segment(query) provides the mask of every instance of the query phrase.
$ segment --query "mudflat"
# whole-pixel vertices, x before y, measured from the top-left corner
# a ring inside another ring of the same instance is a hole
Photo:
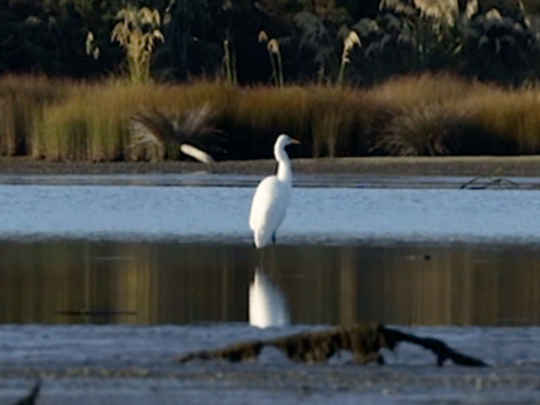
[[[425,176],[513,176],[536,177],[540,174],[540,156],[482,156],[418,157],[370,157],[336,158],[292,159],[295,172],[309,174],[367,174]],[[251,160],[218,162],[211,166],[189,161],[171,161],[149,162],[145,161],[129,162],[93,162],[71,161],[56,162],[43,160],[36,160],[26,157],[1,157],[0,162],[0,174],[134,174],[157,173],[186,173],[204,170],[216,173],[260,174],[273,171],[275,160]]]
[[[175,360],[179,354],[204,348],[213,348],[248,339],[261,339],[309,329],[304,325],[259,330],[243,324],[208,324],[206,325],[165,326],[29,325],[1,325],[0,332],[4,349],[0,354],[0,403],[10,404],[27,394],[37,381],[41,379],[41,392],[36,405],[77,404],[213,404],[344,404],[371,403],[375,404],[432,403],[538,403],[540,379],[538,357],[538,328],[425,327],[399,328],[420,335],[444,339],[450,346],[485,360],[489,367],[467,368],[449,362],[438,368],[434,358],[429,352],[406,345],[399,347],[396,353],[385,352],[386,365],[358,365],[344,352],[327,362],[312,364],[292,362],[276,351],[265,350],[257,361],[234,363],[223,361],[196,361],[184,364]]]

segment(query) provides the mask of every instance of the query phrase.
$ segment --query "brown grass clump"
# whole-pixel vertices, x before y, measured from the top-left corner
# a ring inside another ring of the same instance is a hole
[[[416,77],[408,77],[395,79],[369,91],[372,96],[397,110],[392,119],[380,129],[372,151],[390,155],[476,155],[533,154],[539,152],[540,106],[540,91],[535,87],[519,89],[504,89],[494,85],[489,85],[463,80],[450,75],[424,75]]]
[[[272,156],[272,146],[276,136],[281,133],[287,133],[305,143],[309,136],[310,130],[309,110],[310,100],[309,89],[297,86],[290,86],[283,88],[259,86],[239,90],[235,95],[231,103],[224,108],[226,124],[225,130],[230,133],[234,145],[233,150],[250,150],[254,158],[267,158]],[[239,155],[233,158],[241,158]]]
[[[463,134],[468,123],[468,116],[456,112],[450,113],[444,105],[439,104],[423,105],[406,108],[398,114],[386,125],[383,133],[378,137],[372,148],[373,152],[378,150],[390,155],[411,156],[422,156],[447,155],[459,150],[459,140]]]
[[[34,156],[41,156],[55,160],[77,160],[86,159],[94,161],[125,160],[144,158],[154,155],[155,151],[138,150],[134,153],[129,148],[130,144],[129,125],[130,118],[137,113],[154,109],[171,116],[180,115],[187,110],[210,100],[212,105],[228,105],[228,87],[217,84],[203,83],[197,86],[178,85],[174,86],[147,83],[135,84],[123,81],[110,81],[110,82],[86,85],[80,84],[69,99],[50,108],[42,127],[39,148],[34,151]],[[178,157],[172,151],[168,157]]]
[[[358,154],[366,154],[372,141],[375,124],[387,111],[386,107],[381,103],[370,98],[365,91],[339,87],[320,87],[315,90],[311,113],[313,145],[313,156],[317,157],[324,156],[352,156]]]
[[[410,107],[416,108],[422,105],[430,105],[435,104],[442,105],[448,103],[457,103],[473,94],[483,94],[497,87],[473,81],[463,79],[454,75],[443,73],[431,74],[411,75],[392,78],[378,86],[372,88],[367,92],[372,98],[386,104],[402,109]]]
[[[535,85],[534,87],[515,90],[501,90],[482,95],[472,96],[463,104],[463,108],[472,111],[473,119],[494,138],[505,140],[507,154],[536,154],[540,152],[540,89]]]

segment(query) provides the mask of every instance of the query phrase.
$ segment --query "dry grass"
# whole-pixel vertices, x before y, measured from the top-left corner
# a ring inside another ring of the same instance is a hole
[[[139,159],[154,156],[155,151],[130,150],[129,120],[136,112],[157,109],[165,114],[175,115],[208,101],[219,106],[228,105],[228,87],[217,84],[203,83],[197,86],[173,86],[153,84],[133,84],[122,81],[110,81],[110,82],[87,85],[80,83],[67,100],[49,108],[41,129],[38,146],[33,150],[34,157],[44,157],[54,160],[80,160],[105,161]],[[171,152],[167,156],[176,156]]]
[[[540,152],[540,146],[538,134],[540,130],[540,90],[535,87],[516,89],[504,89],[498,86],[468,81],[448,75],[421,75],[392,80],[370,91],[374,98],[399,111],[394,113],[392,118],[379,132],[372,151],[392,155],[494,155],[535,154]]]
[[[471,82],[448,75],[420,75],[393,79],[375,88],[364,90],[335,86],[237,87],[218,82],[206,81],[189,84],[134,84],[126,81],[112,80],[96,83],[57,82],[38,77],[0,77],[0,110],[3,118],[0,127],[0,155],[26,154],[51,160],[82,160],[99,161],[160,159],[152,146],[130,148],[129,119],[138,112],[155,109],[172,119],[180,117],[187,111],[208,103],[213,111],[212,125],[229,134],[227,159],[239,159],[271,157],[273,142],[277,134],[285,132],[301,140],[303,144],[297,156],[422,155],[521,154],[540,153],[540,88],[534,85],[517,89],[504,89],[496,86]],[[178,150],[169,150],[163,155],[170,159],[181,158]]]
[[[41,76],[21,76],[7,75],[0,78],[0,155],[24,155],[29,154],[32,148],[32,139],[35,128],[40,124],[47,106],[62,99],[66,94],[70,83],[63,81],[53,81]]]
[[[472,111],[473,119],[494,137],[504,140],[508,145],[507,154],[536,154],[540,152],[540,88],[532,87],[509,91],[500,91],[489,94],[480,95],[471,97],[464,103],[463,108]]]

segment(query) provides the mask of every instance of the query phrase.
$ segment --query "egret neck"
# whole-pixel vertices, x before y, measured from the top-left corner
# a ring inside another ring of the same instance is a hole
[[[290,183],[292,182],[292,175],[291,162],[285,149],[285,145],[281,142],[277,142],[274,147],[274,155],[278,163],[277,177],[279,181]]]

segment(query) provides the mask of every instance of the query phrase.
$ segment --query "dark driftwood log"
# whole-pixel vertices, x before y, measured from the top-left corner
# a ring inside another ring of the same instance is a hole
[[[35,404],[40,391],[41,386],[41,382],[38,381],[34,386],[32,390],[28,395],[21,399],[16,402],[15,405],[33,405]]]
[[[479,367],[487,365],[483,361],[463,354],[456,351],[440,340],[432,338],[422,338],[377,324],[358,324],[350,327],[339,327],[326,330],[308,332],[266,340],[259,340],[235,344],[220,349],[199,351],[185,354],[177,359],[182,363],[197,359],[209,360],[214,359],[223,359],[233,362],[255,359],[264,347],[274,347],[280,350],[292,360],[306,362],[318,362],[325,361],[340,350],[346,350],[351,351],[356,362],[363,364],[376,361],[381,364],[385,362],[379,350],[385,347],[393,351],[400,342],[407,342],[418,345],[433,352],[437,357],[437,362],[440,367],[448,358],[458,365]]]

